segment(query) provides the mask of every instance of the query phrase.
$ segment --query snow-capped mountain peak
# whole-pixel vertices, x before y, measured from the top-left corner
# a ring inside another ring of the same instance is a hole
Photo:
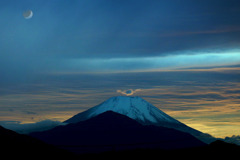
[[[67,123],[77,123],[81,121],[84,121],[107,111],[112,111],[129,117],[144,125],[153,125],[171,128],[185,132],[189,133],[207,143],[209,143],[215,140],[215,138],[209,135],[205,134],[186,125],[171,117],[159,109],[143,99],[139,97],[119,96],[118,97],[114,97],[110,98],[102,103],[85,111],[80,113],[65,121]]]
[[[107,111],[113,111],[127,116],[143,124],[151,124],[164,123],[168,123],[181,124],[180,122],[169,116],[154,106],[143,99],[139,97],[118,96],[110,98],[102,103],[84,112],[78,114],[71,118],[66,121],[68,123],[74,123],[88,119]]]

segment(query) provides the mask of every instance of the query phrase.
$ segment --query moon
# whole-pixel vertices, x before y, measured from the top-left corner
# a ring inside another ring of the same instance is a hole
[[[33,17],[33,13],[32,10],[28,10],[23,12],[23,16],[25,19],[29,19]]]

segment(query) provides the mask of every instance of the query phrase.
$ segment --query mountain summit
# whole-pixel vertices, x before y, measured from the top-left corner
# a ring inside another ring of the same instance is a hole
[[[181,124],[181,123],[160,110],[159,109],[143,99],[139,97],[117,96],[119,97],[113,97],[98,105],[84,112],[80,113],[65,121],[67,123],[76,123],[93,117],[107,111],[112,111],[128,116],[128,117],[138,121],[139,123],[144,124],[159,124],[159,123],[163,124],[167,123],[176,124]]]
[[[87,120],[98,115],[107,111],[112,111],[126,116],[137,121],[138,122],[144,125],[154,125],[158,126],[171,128],[179,130],[185,132],[189,133],[194,136],[203,141],[206,143],[209,143],[215,140],[212,136],[205,134],[190,127],[182,123],[168,115],[162,111],[145,100],[139,97],[119,96],[115,97],[112,97],[100,104],[85,111],[80,113],[65,121],[65,123],[76,123]]]

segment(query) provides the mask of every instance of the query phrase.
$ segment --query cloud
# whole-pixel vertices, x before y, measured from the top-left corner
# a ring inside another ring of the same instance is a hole
[[[62,125],[64,124],[59,121],[45,120],[42,121],[34,123],[30,123],[22,124],[18,121],[0,121],[0,125],[6,128],[17,132],[23,134],[27,134],[33,132],[48,130],[60,125]]]
[[[219,94],[205,93],[206,94],[199,93],[201,94],[188,94],[186,95],[182,94],[184,95],[172,94],[166,94],[161,95],[162,97],[169,98],[184,99],[188,99],[199,100],[203,99],[210,100],[221,100],[228,99],[228,98],[223,96]]]
[[[227,94],[238,94],[236,95],[240,94],[240,90],[238,89],[234,90],[236,89],[232,90],[228,90],[224,92]]]
[[[117,72],[150,71],[167,71],[171,70],[171,71],[175,70],[180,71],[192,71],[195,69],[196,71],[200,70],[201,71],[212,71],[227,70],[225,69],[231,70],[235,69],[235,70],[239,69],[238,65],[240,60],[239,55],[239,50],[228,50],[216,51],[210,52],[205,50],[201,50],[190,51],[186,50],[179,53],[175,53],[176,55],[157,56],[153,57],[151,55],[143,57],[138,57],[126,58],[128,57],[120,58],[80,58],[66,59],[62,61],[64,65],[64,69],[56,67],[53,71],[60,72],[62,71],[70,73],[73,72],[107,72],[105,73],[112,72]],[[232,67],[233,64],[236,67]]]
[[[137,89],[133,90],[134,89],[130,89],[126,90],[117,90],[117,92],[127,96],[130,96],[136,93],[137,92],[141,91],[141,89]]]

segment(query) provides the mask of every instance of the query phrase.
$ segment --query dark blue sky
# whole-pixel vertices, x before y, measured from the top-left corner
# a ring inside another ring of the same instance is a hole
[[[191,57],[192,54],[205,54],[208,61],[213,53],[214,60],[207,63],[209,65],[231,65],[237,63],[236,56],[231,54],[239,51],[240,33],[240,1],[224,0],[193,1],[187,0],[180,1],[176,0],[167,1],[143,0],[114,1],[110,0],[87,0],[79,1],[75,0],[69,1],[63,0],[23,1],[12,0],[0,2],[1,11],[0,24],[1,35],[0,40],[1,55],[0,60],[1,70],[8,78],[8,71],[15,72],[17,76],[15,78],[19,77],[18,73],[26,73],[51,72],[113,72],[117,71],[163,69],[180,67],[192,67],[194,62],[198,60],[199,56]],[[34,14],[33,18],[28,20],[23,18],[22,13],[29,9],[33,10]],[[232,60],[224,60],[223,64],[221,54],[227,55],[229,54]],[[179,59],[173,55],[182,55],[180,65],[176,65],[175,59]],[[195,66],[207,65],[197,62]],[[189,55],[185,60],[185,55]],[[200,57],[203,61],[205,57]],[[161,59],[164,56],[168,58]]]
[[[206,115],[205,129],[212,125],[207,124],[211,116],[219,117],[225,124],[226,120],[215,112],[223,115],[226,110],[233,118],[233,113],[239,115],[239,111],[236,109],[239,97],[238,93],[240,64],[240,0],[234,0],[92,0],[9,0],[0,2],[0,96],[1,120],[9,120],[13,119],[26,122],[41,120],[45,118],[63,120],[62,115],[70,115],[99,103],[110,96],[132,90],[134,94],[146,97],[153,103],[157,105],[164,104],[164,108],[171,113],[184,109],[189,112],[190,118],[185,116],[186,122],[194,122],[189,120],[194,117],[193,110],[203,113],[214,110]],[[22,14],[30,8],[33,12],[34,16],[30,19],[25,19]],[[38,119],[23,119],[25,113],[29,118],[37,115]],[[185,111],[175,117],[184,119]],[[240,125],[239,118],[233,120]],[[218,105],[222,107],[213,109],[212,107]],[[200,124],[200,118],[196,120],[196,124]],[[162,98],[165,102],[159,102]],[[62,102],[62,98],[67,100]],[[37,113],[32,115],[27,113]]]

